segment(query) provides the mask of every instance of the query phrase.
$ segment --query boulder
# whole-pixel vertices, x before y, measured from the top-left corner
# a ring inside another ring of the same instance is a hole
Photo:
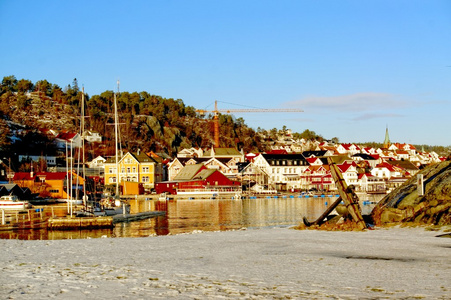
[[[375,225],[393,224],[409,222],[413,222],[418,224],[447,225],[451,225],[451,161],[448,160],[443,162],[429,166],[422,170],[419,174],[423,174],[424,190],[424,195],[419,195],[417,189],[417,175],[412,178],[383,198],[376,206],[371,213],[371,218]]]

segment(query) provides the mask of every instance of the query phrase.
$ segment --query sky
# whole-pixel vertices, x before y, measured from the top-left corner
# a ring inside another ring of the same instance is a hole
[[[268,109],[302,109],[303,112],[234,113],[235,118],[244,118],[246,124],[255,129],[287,128],[300,133],[308,129],[327,139],[338,138],[340,142],[383,142],[388,127],[391,142],[451,146],[451,43],[451,1],[382,0],[378,1],[306,1],[302,0],[260,1],[202,1],[173,0],[161,1],[26,1],[0,0],[0,76],[14,76],[34,82],[45,79],[62,87],[72,84],[74,77],[90,96],[116,89],[116,81],[120,80],[120,91],[137,92],[144,91],[167,98],[182,99],[185,104],[200,109],[213,109],[217,99],[219,109],[263,108]]]

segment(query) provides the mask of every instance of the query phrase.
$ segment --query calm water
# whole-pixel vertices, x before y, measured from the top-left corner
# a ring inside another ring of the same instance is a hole
[[[64,231],[33,230],[11,231],[0,231],[0,238],[25,239],[43,239],[41,240],[112,237],[145,237],[149,236],[187,233],[195,231],[216,231],[231,230],[243,228],[253,228],[279,226],[290,226],[299,224],[304,216],[313,221],[321,215],[328,206],[337,199],[336,197],[300,198],[288,198],[268,198],[233,200],[228,199],[218,200],[171,200],[167,201],[149,200],[130,200],[131,208],[131,213],[158,210],[165,211],[167,215],[134,222],[116,224],[113,229]],[[362,213],[369,213],[374,205],[368,205],[365,201],[379,201],[377,195],[364,198],[360,197],[362,204]]]

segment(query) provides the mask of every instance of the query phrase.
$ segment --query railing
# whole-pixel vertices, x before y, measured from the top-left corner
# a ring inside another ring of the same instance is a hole
[[[45,227],[47,223],[49,217],[43,212],[43,208],[39,208],[35,209],[30,209],[23,211],[9,211],[1,210],[0,217],[0,229],[19,229],[36,228]],[[53,209],[52,212],[53,215]]]

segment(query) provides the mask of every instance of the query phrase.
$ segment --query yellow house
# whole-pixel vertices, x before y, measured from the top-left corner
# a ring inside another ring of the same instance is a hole
[[[64,199],[67,198],[67,184],[70,184],[70,180],[71,178],[70,173],[62,172],[40,172],[35,174],[32,172],[18,172],[14,174],[13,182],[23,188],[25,187],[29,188],[32,193],[37,193],[44,197],[60,198]],[[84,178],[73,172],[72,183],[72,191],[74,194],[76,189],[83,191]]]
[[[153,158],[144,153],[139,152],[135,153],[128,152],[120,158],[116,166],[115,158],[108,159],[104,164],[105,172],[104,171],[105,181],[105,185],[116,184],[119,176],[119,182],[133,182],[142,183],[145,189],[150,189],[154,188],[156,182],[159,182],[163,180],[162,176],[163,176],[162,164],[158,162]]]

